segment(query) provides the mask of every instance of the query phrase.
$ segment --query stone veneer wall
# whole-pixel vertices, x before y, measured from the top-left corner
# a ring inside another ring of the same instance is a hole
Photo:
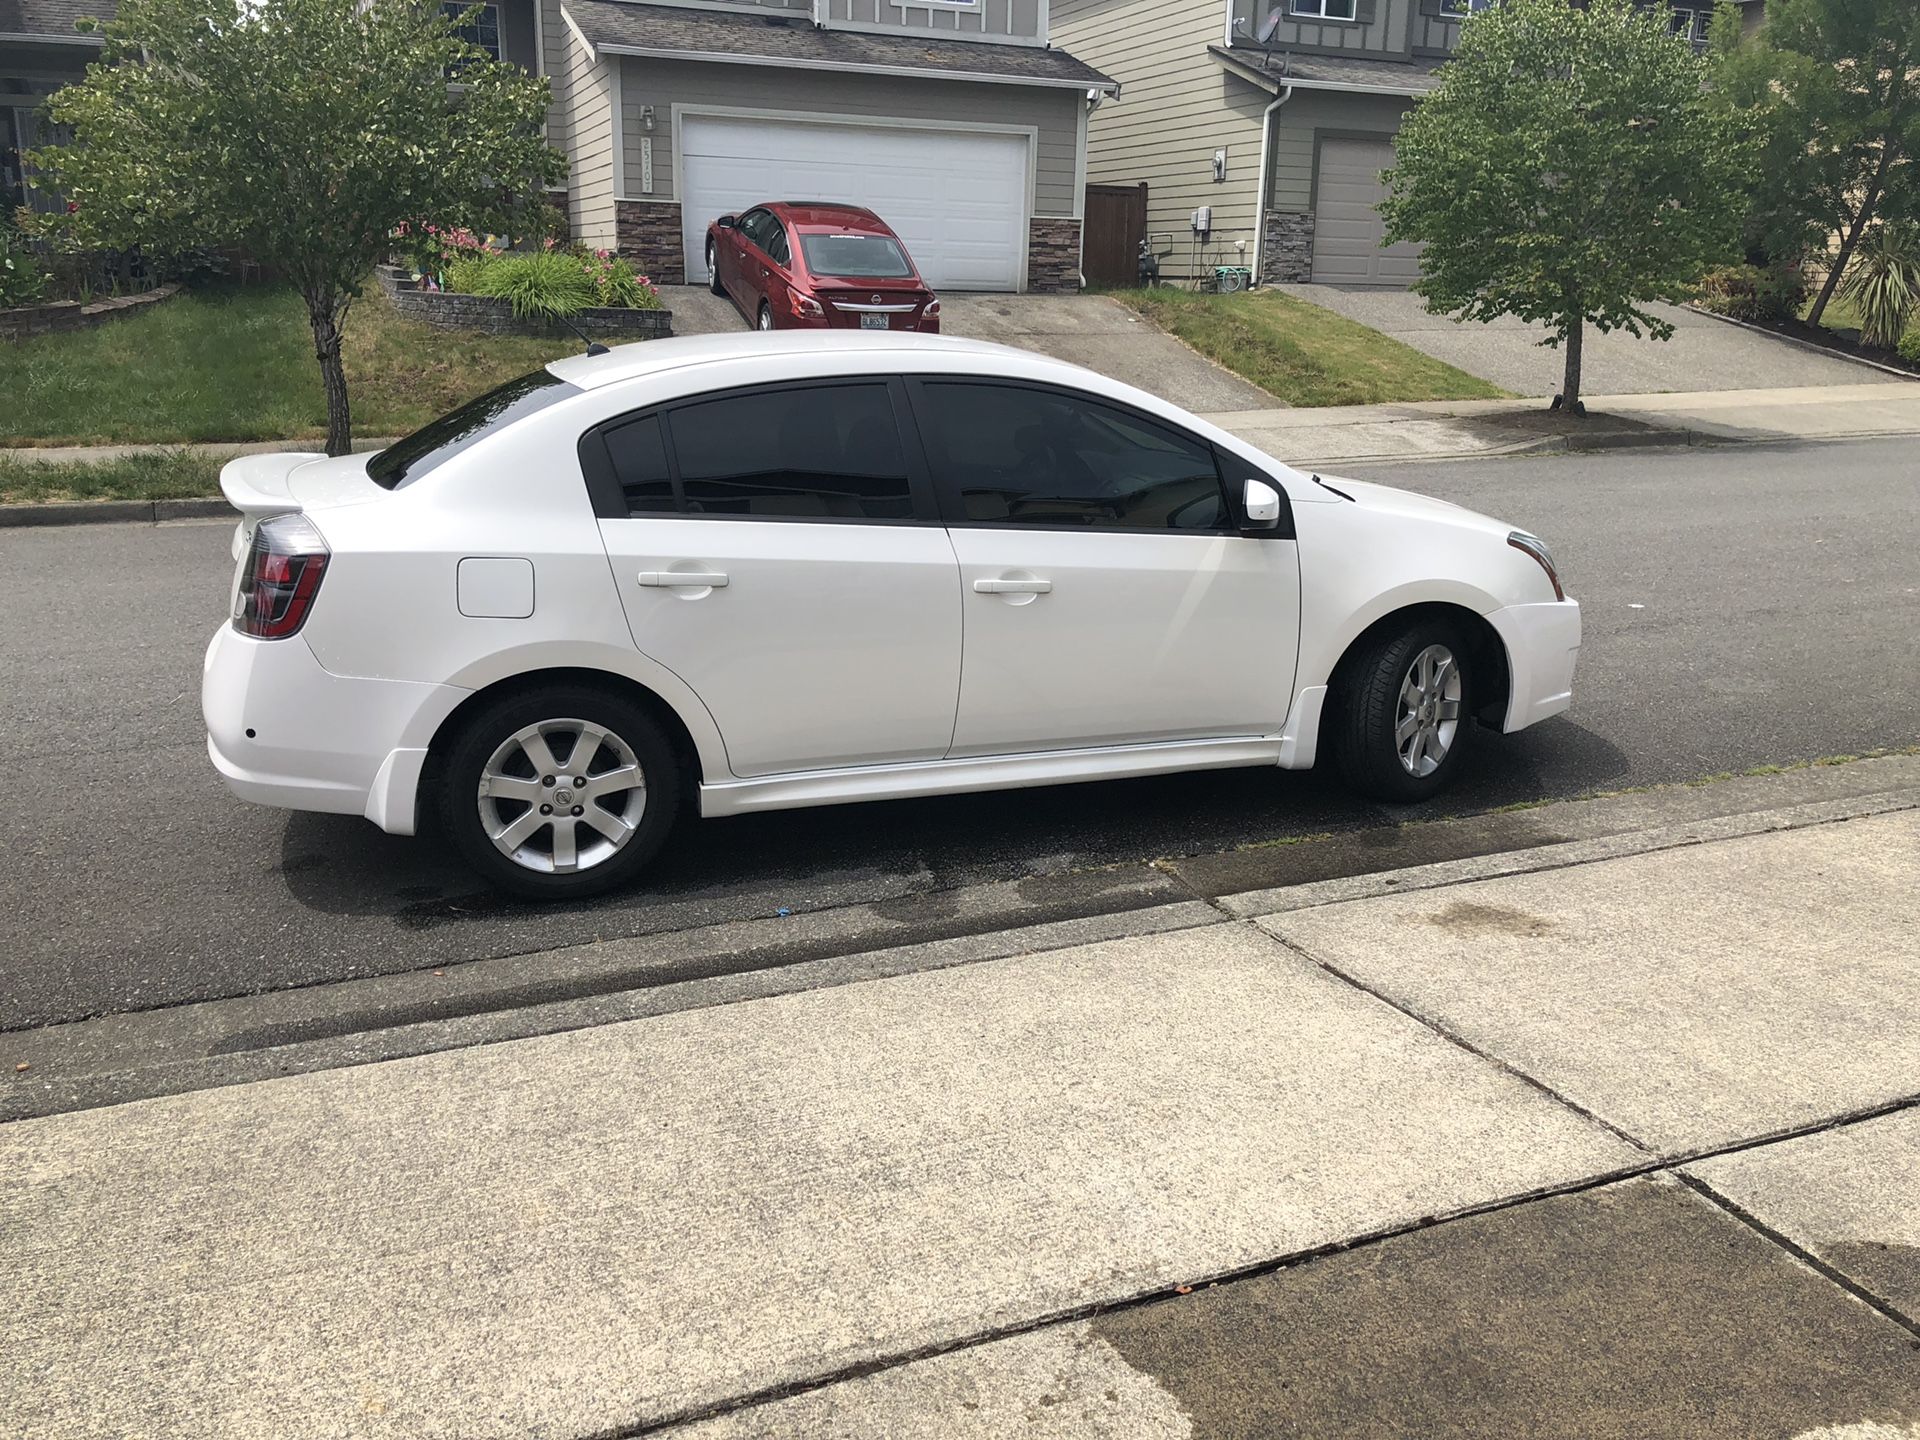
[[[1081,222],[1070,218],[1034,217],[1029,222],[1027,288],[1030,293],[1076,293],[1080,287]]]
[[[1266,217],[1261,281],[1268,283],[1305,283],[1311,280],[1312,258],[1316,217],[1310,213],[1281,213],[1269,212]]]
[[[573,332],[561,323],[515,317],[508,301],[492,297],[423,290],[399,274],[396,267],[382,266],[377,272],[380,285],[400,314],[437,329],[495,334],[567,335]],[[664,338],[672,335],[671,310],[592,307],[569,317],[575,326],[591,335],[620,341]]]
[[[681,206],[676,202],[616,200],[617,253],[633,261],[639,270],[657,284],[685,284],[686,278],[681,228]]]
[[[69,332],[93,328],[168,299],[179,291],[180,285],[168,284],[140,294],[107,298],[84,305],[73,301],[61,301],[0,311],[0,340],[20,340],[40,334]]]

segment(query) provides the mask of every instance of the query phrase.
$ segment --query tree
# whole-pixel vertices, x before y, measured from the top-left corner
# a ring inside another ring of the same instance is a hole
[[[1594,0],[1590,9],[1574,9],[1564,0],[1515,0],[1464,21],[1458,51],[1397,137],[1397,164],[1388,174],[1387,242],[1425,241],[1423,277],[1415,287],[1433,311],[1485,322],[1507,314],[1548,325],[1547,345],[1565,349],[1564,385],[1554,404],[1584,414],[1580,399],[1585,326],[1666,340],[1674,326],[1644,307],[1655,299],[1682,299],[1706,268],[1732,255],[1737,240],[1746,163],[1724,113],[1709,107],[1703,92],[1705,66],[1686,40],[1670,33],[1664,11],[1640,12],[1627,0]]]
[[[1839,237],[1839,246],[1808,318],[1817,325],[1876,215],[1920,219],[1920,5],[1913,0],[1769,0],[1765,27],[1745,44],[1720,43],[1713,73],[1714,88],[1743,114],[1745,127],[1763,139],[1765,163],[1758,168],[1749,210],[1749,233],[1773,254],[1796,258]]]
[[[341,455],[350,449],[350,411],[341,353],[342,326],[361,285],[402,221],[432,220],[484,230],[509,228],[514,212],[564,176],[566,162],[543,139],[548,85],[458,39],[458,17],[419,0],[125,0],[107,31],[104,58],[49,103],[54,119],[73,128],[74,143],[34,157],[73,203],[75,230],[97,244],[175,250],[234,247],[289,280],[305,301],[327,403],[327,452]]]

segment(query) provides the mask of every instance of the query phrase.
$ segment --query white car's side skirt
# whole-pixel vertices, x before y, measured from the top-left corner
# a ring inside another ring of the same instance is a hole
[[[1210,769],[1277,765],[1283,742],[1278,735],[1169,742],[806,772],[704,784],[700,788],[701,814],[709,818],[767,810],[1059,784]]]

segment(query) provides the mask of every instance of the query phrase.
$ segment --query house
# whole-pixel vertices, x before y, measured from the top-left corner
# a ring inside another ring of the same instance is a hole
[[[1051,43],[1047,0],[488,0],[467,23],[467,38],[496,56],[549,76],[554,90],[548,136],[569,158],[572,173],[562,203],[576,239],[627,254],[657,282],[704,281],[704,231],[713,218],[767,199],[833,199],[869,205],[901,234],[929,282],[943,289],[1072,291],[1079,282],[1088,111],[1118,88],[1111,79]],[[78,16],[111,14],[101,0],[0,0],[0,85],[6,85],[9,203],[25,197],[17,151],[46,141],[35,111],[46,95],[78,76],[101,42],[74,29]]]
[[[1095,110],[1089,122],[1088,179],[1098,190],[1144,187],[1144,203],[1097,210],[1087,242],[1103,254],[1131,254],[1141,237],[1160,258],[1162,278],[1185,281],[1223,266],[1244,266],[1263,281],[1406,287],[1419,277],[1418,247],[1382,245],[1380,172],[1392,164],[1394,137],[1405,114],[1429,91],[1465,24],[1492,0],[1054,0],[1053,38],[1122,84],[1119,97]],[[1712,0],[1648,0],[1670,11],[1672,27],[1704,45]],[[1750,28],[1760,22],[1763,0],[1740,0]],[[1134,234],[1116,238],[1102,232],[1107,225],[1132,224]],[[1210,223],[1203,234],[1190,222],[1206,206]]]
[[[870,206],[901,235],[930,284],[943,289],[1070,291],[1078,288],[1088,115],[1118,88],[1108,77],[1051,42],[1049,0],[504,0],[536,5],[539,64],[555,87],[549,134],[572,162],[566,208],[576,238],[626,254],[657,282],[705,281],[705,227],[718,216],[767,199],[832,199]]]
[[[112,0],[0,0],[0,209],[25,205],[42,210],[60,204],[58,197],[29,187],[21,152],[59,141],[42,112],[45,99],[55,91],[81,78],[88,63],[100,56],[103,41],[93,21],[112,17]]]

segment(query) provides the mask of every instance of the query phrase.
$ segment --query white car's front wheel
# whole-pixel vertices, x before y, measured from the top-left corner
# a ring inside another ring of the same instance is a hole
[[[614,693],[572,684],[506,697],[476,713],[449,749],[441,783],[441,815],[450,836],[469,864],[497,887],[534,899],[582,898],[616,888],[636,875],[661,848],[678,812],[683,785],[670,743],[643,708]]]
[[[1335,757],[1349,785],[1376,799],[1406,803],[1427,799],[1446,785],[1456,772],[1470,735],[1473,682],[1466,647],[1452,626],[1440,621],[1421,621],[1396,634],[1387,634],[1353,657],[1345,667],[1332,736]]]

